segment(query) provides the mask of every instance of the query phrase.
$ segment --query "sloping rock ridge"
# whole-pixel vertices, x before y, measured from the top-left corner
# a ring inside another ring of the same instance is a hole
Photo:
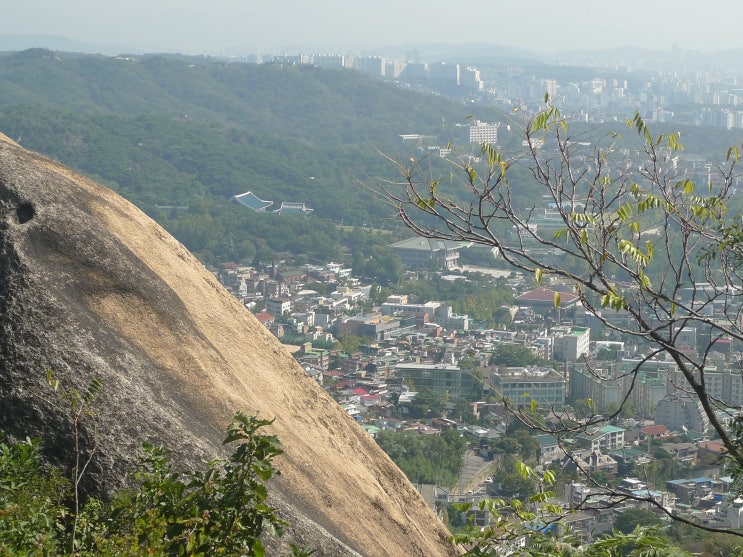
[[[277,555],[292,540],[318,549],[317,555],[441,556],[459,553],[447,542],[447,531],[401,472],[356,423],[308,376],[274,337],[181,245],[151,219],[115,193],[57,163],[24,149],[0,134],[0,429],[13,439],[36,435],[44,440],[47,458],[62,464],[71,462],[72,436],[69,420],[46,384],[46,372],[51,369],[61,379],[82,388],[98,375],[103,383],[94,422],[81,432],[84,449],[96,448],[94,460],[85,478],[85,490],[103,494],[119,488],[134,464],[142,441],[168,446],[183,466],[201,466],[205,460],[224,455],[221,443],[226,427],[238,409],[276,420],[270,430],[280,438],[286,452],[276,461],[281,474],[269,490],[291,524],[290,537],[273,545]]]

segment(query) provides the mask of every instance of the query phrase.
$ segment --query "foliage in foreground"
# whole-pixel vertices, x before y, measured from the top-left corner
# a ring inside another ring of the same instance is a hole
[[[489,515],[491,523],[485,527],[476,526],[474,522],[473,505],[469,503],[454,506],[464,515],[468,515],[470,522],[465,532],[452,536],[452,541],[469,549],[465,555],[475,557],[494,557],[502,555],[532,557],[690,557],[690,553],[676,546],[659,528],[648,523],[636,526],[630,531],[613,530],[608,534],[588,543],[570,532],[567,526],[560,521],[565,517],[565,511],[561,507],[550,502],[555,495],[549,488],[554,485],[556,478],[555,473],[549,470],[540,475],[532,468],[519,462],[515,468],[524,481],[534,484],[537,492],[525,500],[500,498],[480,501],[477,510]]]
[[[402,176],[398,182],[380,181],[380,191],[396,208],[403,225],[424,238],[469,243],[496,250],[503,261],[552,291],[552,316],[562,321],[568,292],[600,329],[636,348],[639,357],[621,371],[622,395],[612,413],[561,421],[560,409],[532,400],[531,415],[551,413],[562,422],[558,428],[547,428],[522,411],[510,408],[521,421],[562,441],[633,410],[642,399],[641,389],[654,359],[673,364],[666,381],[698,403],[711,432],[724,444],[727,472],[737,481],[733,491],[740,496],[743,479],[743,450],[741,418],[732,408],[739,402],[713,390],[711,361],[719,361],[718,341],[738,347],[743,340],[741,317],[743,313],[743,233],[740,202],[736,187],[743,145],[732,147],[714,172],[698,172],[693,161],[683,161],[679,134],[675,132],[652,135],[639,112],[625,123],[634,132],[627,138],[620,134],[597,131],[575,135],[569,122],[545,95],[545,109],[523,122],[523,151],[504,155],[494,145],[483,144],[479,160],[466,155],[452,162],[449,176],[434,172],[425,157],[396,164]],[[599,470],[583,469],[587,482],[608,497],[624,497]],[[542,193],[542,200],[530,206],[519,207],[517,194],[527,185]],[[680,331],[697,331],[699,336],[692,351],[682,341]],[[700,526],[714,532],[743,536],[743,532],[717,526]],[[528,184],[511,170],[525,167],[532,173]],[[661,504],[648,495],[639,499],[662,513]],[[594,359],[586,358],[586,368],[600,379]],[[740,363],[727,359],[728,370],[734,376]],[[684,514],[673,514],[671,520],[692,523]],[[571,456],[570,446],[563,446],[566,455]]]
[[[134,474],[135,487],[120,492],[109,502],[90,498],[76,517],[69,503],[72,496],[69,482],[54,469],[49,469],[42,465],[39,442],[28,439],[19,443],[0,442],[0,555],[59,555],[92,556],[121,555],[264,556],[266,551],[260,538],[265,534],[280,535],[286,524],[268,503],[265,482],[277,473],[271,461],[283,451],[276,436],[260,434],[258,430],[272,422],[238,413],[229,428],[224,443],[238,443],[230,459],[209,462],[204,470],[178,472],[165,448],[146,445],[138,471]],[[309,555],[307,551],[294,548],[293,555]]]

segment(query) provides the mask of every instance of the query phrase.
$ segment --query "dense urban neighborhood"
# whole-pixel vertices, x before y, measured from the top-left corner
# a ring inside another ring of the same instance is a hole
[[[562,483],[554,487],[559,503],[568,512],[570,528],[588,539],[607,531],[630,509],[648,509],[648,497],[672,514],[679,514],[703,524],[739,529],[743,515],[743,500],[728,497],[733,481],[723,465],[724,448],[711,429],[699,400],[689,393],[674,362],[661,356],[646,359],[643,348],[604,330],[599,321],[582,309],[577,296],[562,284],[535,285],[533,278],[501,268],[466,270],[458,266],[459,252],[468,246],[445,245],[414,237],[390,245],[406,263],[406,280],[438,278],[448,281],[466,281],[489,272],[501,278],[512,292],[512,303],[505,307],[511,324],[490,328],[454,311],[446,300],[419,299],[405,293],[405,280],[380,303],[373,303],[382,287],[352,276],[351,269],[335,263],[291,267],[279,259],[261,268],[226,264],[214,272],[274,335],[286,342],[304,368],[373,437],[410,434],[435,437],[455,430],[466,442],[464,462],[474,461],[447,485],[421,475],[410,478],[440,515],[446,514],[453,525],[453,503],[475,502],[486,497],[528,495],[528,482],[519,482],[511,468],[519,458],[542,470],[554,470]],[[722,423],[730,423],[743,403],[743,384],[736,357],[741,347],[719,338],[707,366],[707,390],[731,409],[720,411]],[[690,353],[696,351],[705,331],[680,330],[678,340]],[[539,426],[527,427],[516,418],[520,411],[537,415]],[[562,425],[583,420],[588,425],[567,437]],[[488,513],[470,510],[474,520],[488,521]],[[593,485],[597,477],[611,487],[611,492]],[[560,306],[555,306],[555,292],[560,294]]]
[[[336,53],[332,54],[313,53],[251,56],[247,58],[250,62],[294,64],[333,69],[352,69],[390,82],[398,86],[467,100],[472,105],[494,106],[509,113],[514,110],[533,111],[542,103],[545,93],[578,120],[594,123],[623,119],[638,109],[649,122],[672,122],[676,124],[731,129],[743,129],[743,112],[739,109],[743,93],[740,84],[740,75],[722,60],[711,60],[700,53],[674,47],[670,53],[638,56],[617,53],[612,57],[604,53],[578,61],[567,58],[549,67],[514,57],[509,63],[499,64],[460,62],[451,54],[444,60],[423,60],[419,52],[412,48],[403,58]],[[473,129],[485,141],[496,142],[485,135],[494,133],[492,128]],[[498,53],[508,60],[508,52]]]

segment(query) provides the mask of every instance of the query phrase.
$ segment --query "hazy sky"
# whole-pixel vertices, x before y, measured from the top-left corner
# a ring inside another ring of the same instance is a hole
[[[743,2],[739,0],[622,0],[618,2],[595,0],[458,0],[344,0],[118,0],[2,0],[1,34],[32,34],[55,35],[90,43],[119,45],[146,50],[194,53],[217,53],[226,48],[237,48],[251,52],[278,53],[302,50],[365,51],[373,55],[374,48],[412,44],[448,43],[452,44],[479,43],[515,46],[543,53],[630,45],[670,51],[674,43],[685,49],[712,51],[743,47]]]

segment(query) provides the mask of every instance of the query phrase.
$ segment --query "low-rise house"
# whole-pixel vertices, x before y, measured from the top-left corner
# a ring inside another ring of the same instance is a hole
[[[698,458],[709,455],[721,458],[728,452],[723,441],[719,440],[712,440],[710,441],[701,441],[696,444],[699,450],[698,454]]]
[[[616,476],[618,469],[618,464],[612,457],[597,450],[595,450],[585,455],[579,452],[572,453],[572,455],[566,457],[563,461],[563,466],[570,470],[576,471],[580,474],[584,474],[588,473],[592,475],[599,473],[611,477]]]
[[[607,452],[615,451],[624,447],[624,429],[609,425],[601,427],[597,427],[586,431],[576,436],[576,440],[581,447],[588,449],[592,451],[599,450]]]
[[[653,425],[644,427],[640,430],[642,434],[638,441],[642,443],[648,440],[654,440],[663,439],[671,436],[670,430],[664,425]]]
[[[620,449],[610,452],[610,456],[615,459],[620,466],[629,467],[649,463],[651,460],[645,451],[638,448],[634,448],[629,446],[625,446]]]
[[[706,497],[712,493],[714,485],[714,480],[705,477],[689,479],[677,479],[665,481],[667,490],[675,495],[679,503],[693,506],[697,501]]]
[[[675,497],[668,492],[660,492],[644,488],[645,489],[636,490],[631,492],[632,496],[641,499],[647,500],[647,507],[652,509],[659,505],[664,508],[669,508],[675,503]]]
[[[274,315],[266,311],[262,311],[254,315],[260,323],[268,328],[274,323],[275,319]]]
[[[619,484],[618,489],[627,493],[631,493],[640,490],[647,489],[647,484],[636,478],[622,478]]]
[[[379,419],[374,424],[382,430],[396,432],[401,431],[404,425],[404,421],[397,419],[388,417],[388,418]]]
[[[554,461],[558,460],[564,456],[564,451],[560,448],[558,440],[552,434],[541,434],[534,437],[539,444],[538,461],[539,465],[546,465]]]
[[[381,430],[380,428],[374,425],[368,424],[363,424],[363,426],[362,426],[367,433],[373,438],[374,438],[378,435]]]
[[[382,401],[381,395],[375,394],[369,394],[361,396],[361,403],[366,407],[368,407],[380,404]]]
[[[695,463],[697,459],[698,447],[692,443],[664,443],[659,446],[660,448],[667,452],[675,460],[688,463]]]

